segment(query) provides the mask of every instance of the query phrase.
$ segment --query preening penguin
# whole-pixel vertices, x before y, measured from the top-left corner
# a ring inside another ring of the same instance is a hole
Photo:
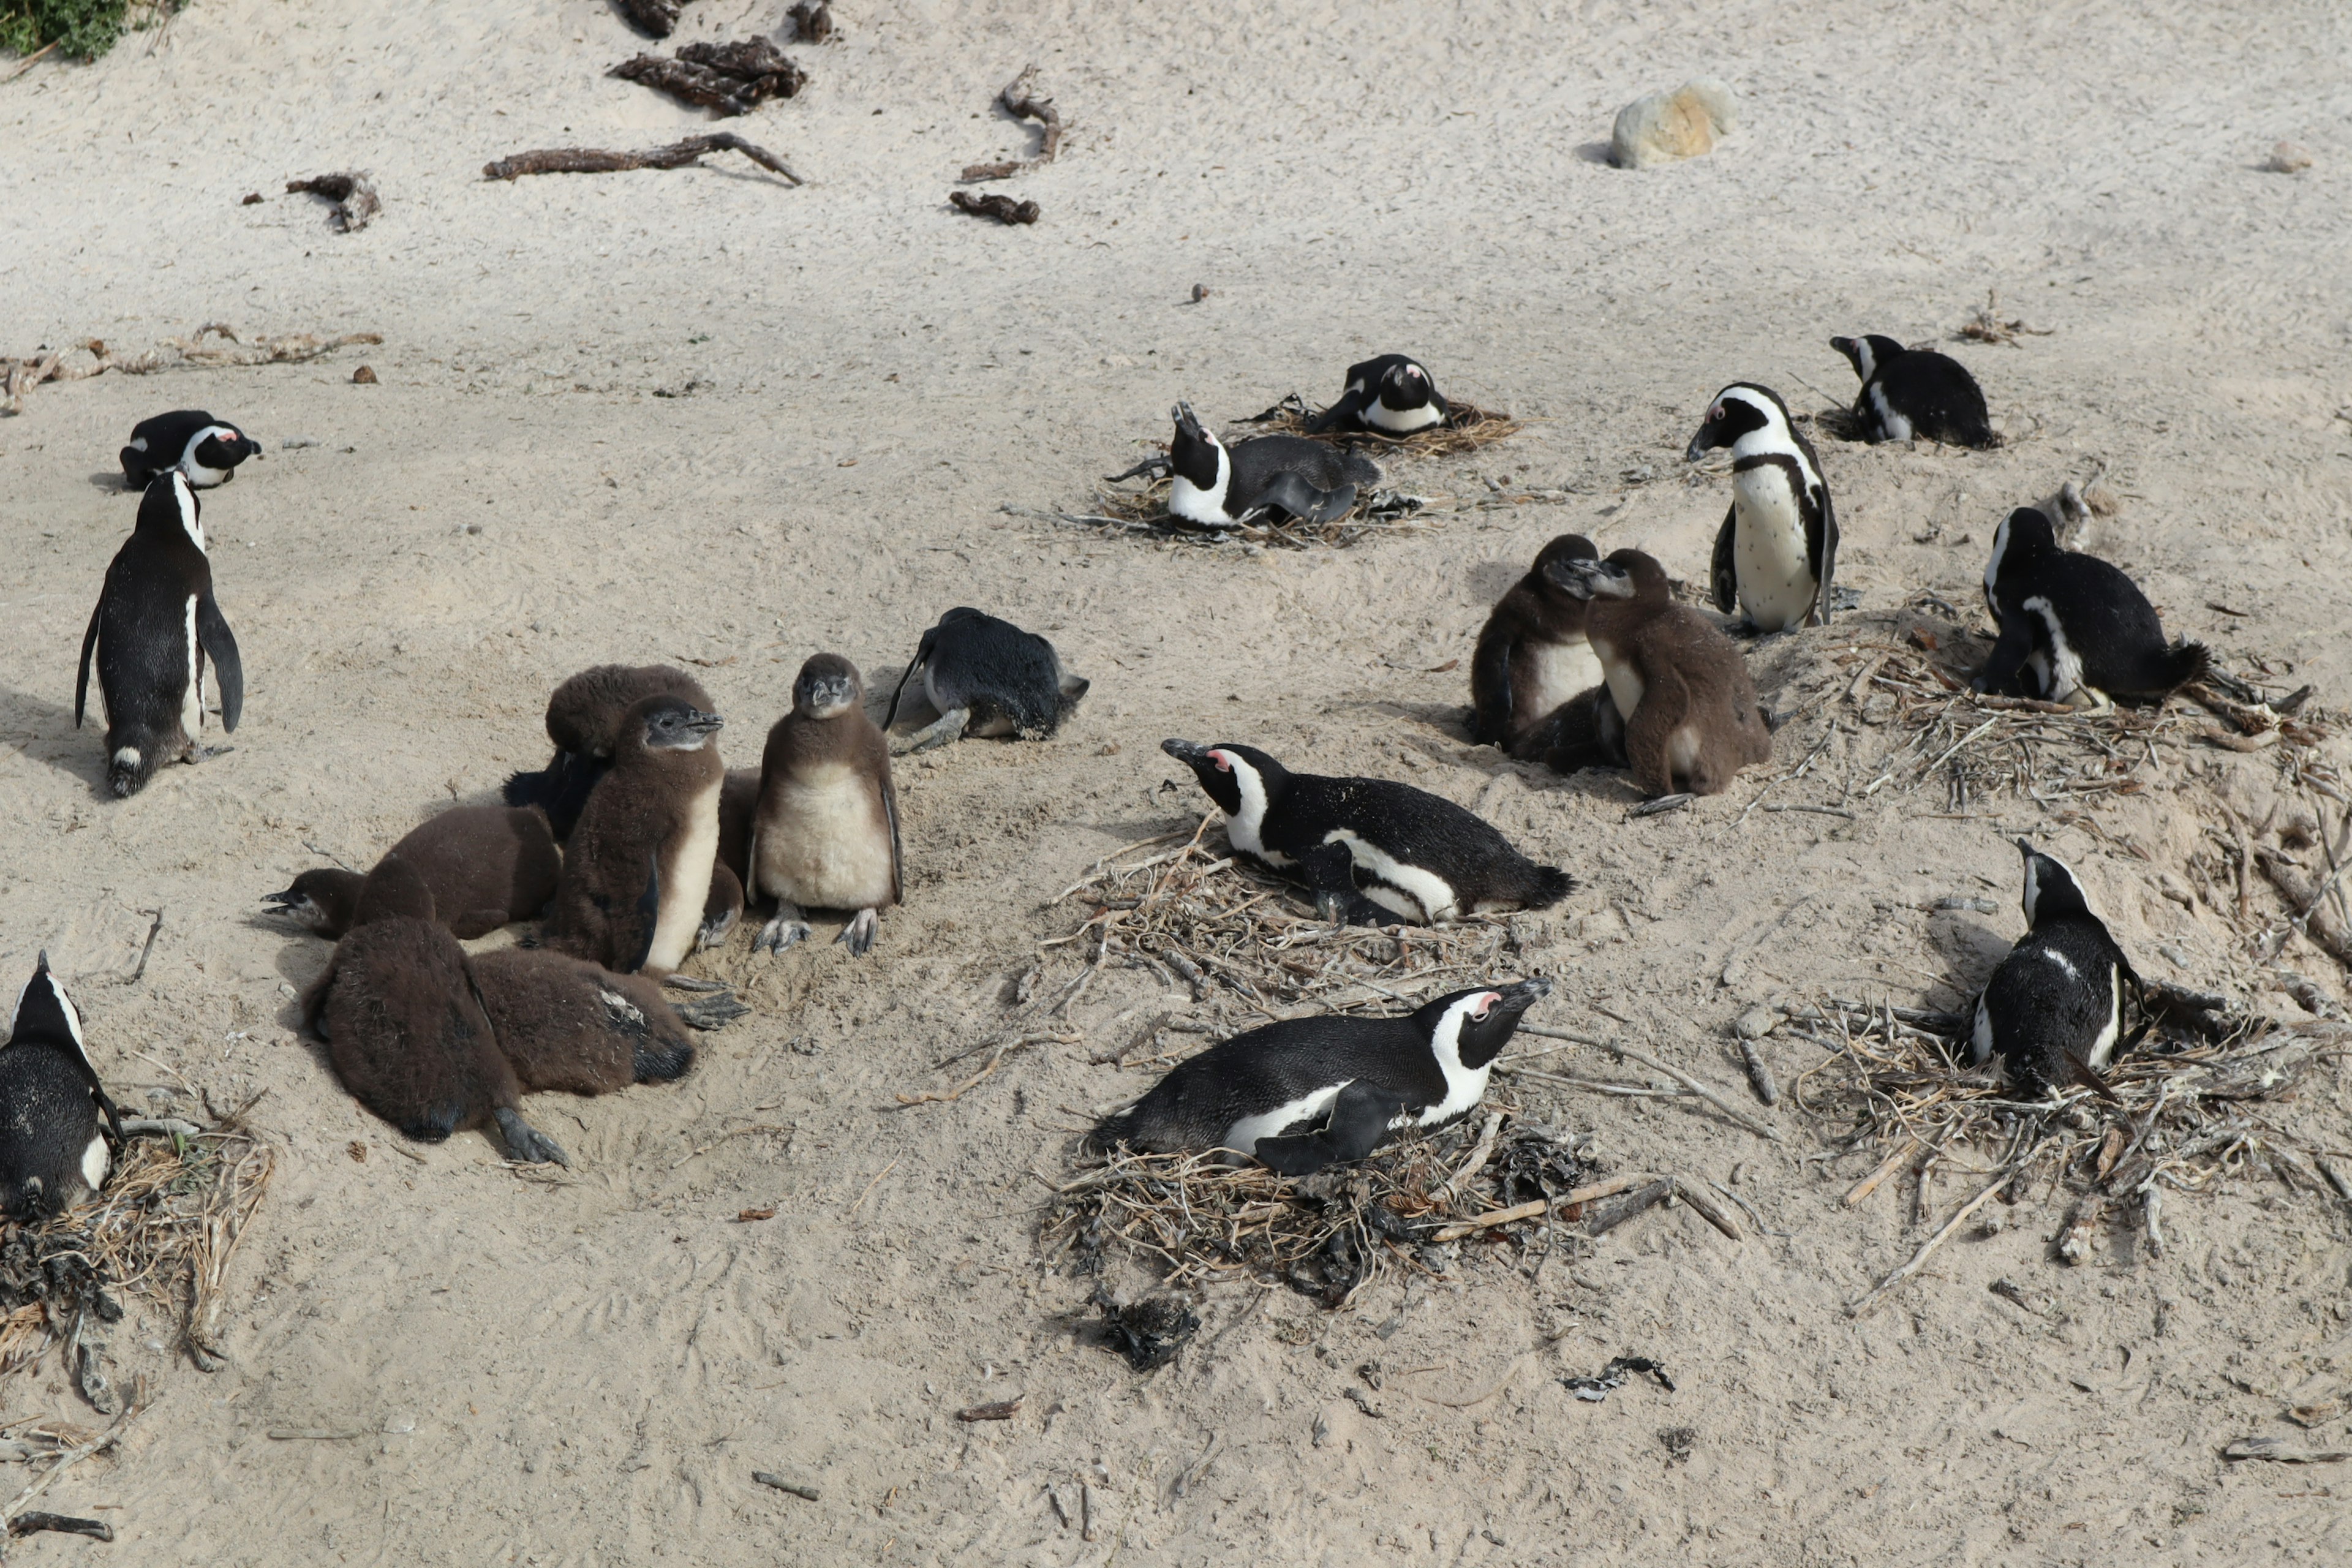
[[[134,427],[130,443],[119,453],[127,488],[143,489],[156,478],[177,468],[195,488],[211,488],[229,481],[238,463],[261,453],[260,445],[234,426],[201,410],[179,410],[143,419]]]
[[[19,992],[7,1044],[0,1049],[0,1211],[18,1219],[47,1218],[97,1193],[110,1170],[111,1157],[101,1118],[119,1144],[123,1136],[120,1116],[87,1054],[79,1012],[41,952],[34,973]]]
[[[1727,446],[1732,453],[1734,499],[1715,542],[1711,572],[1713,601],[1727,615],[1738,605],[1759,632],[1772,633],[1802,624],[1825,625],[1829,616],[1838,533],[1832,499],[1812,446],[1793,427],[1780,395],[1760,385],[1736,383],[1719,391],[1685,456],[1695,463],[1712,448]]]
[[[1369,458],[1302,437],[1270,435],[1242,440],[1230,448],[1200,424],[1187,403],[1174,407],[1175,434],[1169,454],[1173,480],[1169,504],[1172,516],[1213,526],[1236,525],[1271,510],[1318,525],[1340,518],[1353,506],[1360,488],[1379,481],[1381,470]]]
[[[1555,561],[1546,571],[1564,592],[1588,599],[1587,636],[1604,672],[1610,701],[1597,713],[1598,747],[1622,746],[1640,787],[1654,795],[1671,793],[1680,782],[1695,794],[1721,792],[1742,766],[1769,760],[1772,737],[1744,662],[1729,640],[1700,613],[1672,602],[1664,570],[1654,559],[1639,551],[1620,550],[1601,563],[1570,558]],[[1600,758],[1555,762],[1564,772]]]
[[[1065,670],[1050,640],[971,607],[956,607],[923,634],[912,663],[901,677],[882,729],[887,732],[894,725],[908,679],[921,670],[925,695],[940,717],[911,738],[906,752],[920,751],[957,737],[1013,737],[1029,740],[1048,738],[1089,689],[1089,682]]]
[[[1559,707],[1601,683],[1602,673],[1587,640],[1585,624],[1588,601],[1561,590],[1545,573],[1553,560],[1598,558],[1596,546],[1580,534],[1561,534],[1544,545],[1527,574],[1496,603],[1478,637],[1470,670],[1474,706],[1473,741],[1508,748]]]
[[[1373,1017],[1336,1015],[1276,1022],[1237,1036],[1181,1063],[1135,1105],[1099,1122],[1094,1142],[1162,1153],[1221,1148],[1255,1158],[1283,1175],[1305,1175],[1334,1163],[1361,1159],[1393,1132],[1439,1126],[1468,1112],[1483,1100],[1493,1062],[1512,1037],[1529,1006],[1550,991],[1549,981],[1536,979],[1504,986],[1470,988],[1437,997],[1404,1016]]]
[[[469,958],[478,994],[499,1047],[526,1091],[560,1090],[583,1095],[606,1094],[636,1083],[670,1081],[685,1075],[696,1058],[688,1020],[665,998],[659,984],[643,975],[617,975],[592,963],[545,951],[509,949]],[[746,1009],[730,996],[697,1000],[705,1007],[719,1005],[726,1017],[740,1016]]]
[[[1297,878],[1312,891],[1322,918],[1370,925],[1391,917],[1422,924],[1448,921],[1468,914],[1547,908],[1560,901],[1576,885],[1566,872],[1529,861],[1496,828],[1453,802],[1408,785],[1381,779],[1295,774],[1255,748],[1229,744],[1209,747],[1171,738],[1161,749],[1190,766],[1204,790],[1225,814],[1228,840],[1238,854]]]
[[[855,666],[838,655],[820,654],[806,661],[794,685],[793,710],[772,728],[763,756],[761,784],[750,847],[750,899],[775,898],[777,911],[754,941],[754,951],[780,952],[809,934],[804,910],[811,907],[856,911],[838,939],[859,957],[871,950],[881,910],[899,903],[903,891],[899,824],[886,740],[864,710],[862,683]]]
[[[1900,441],[1920,438],[1975,448],[1997,447],[2001,442],[1990,427],[1986,402],[1978,383],[1961,363],[1937,352],[1908,349],[1893,338],[1874,334],[1859,338],[1832,337],[1829,345],[1847,359],[1863,383],[1852,413],[1871,442]]]
[[[200,520],[201,504],[185,475],[175,469],[147,486],[132,532],[110,563],[82,646],[74,708],[77,728],[83,721],[94,655],[108,721],[109,787],[118,798],[134,795],[164,763],[194,758],[203,721],[205,669],[208,658],[218,671],[222,728],[234,732],[242,710],[242,668],[236,640],[215,599],[213,579]]]
[[[445,922],[459,939],[474,940],[509,922],[539,916],[555,894],[562,860],[544,813],[537,807],[452,806],[404,835],[387,854],[406,860],[423,878]],[[265,901],[328,940],[338,940],[350,927],[364,881],[362,874],[341,868],[315,868],[299,874],[287,890],[265,896]]]
[[[2122,1041],[2128,992],[2138,995],[2141,982],[2067,867],[2021,838],[2016,842],[2024,858],[2022,908],[2029,929],[1994,972],[1978,1003],[1971,1039],[1972,1060],[1981,1066],[1997,1053],[2004,1058],[2008,1080],[2023,1095],[2038,1097],[2105,1068],[2117,1052],[2138,1040]]]
[[[700,711],[712,711],[715,706],[702,686],[685,671],[667,666],[632,667],[614,664],[593,667],[566,679],[551,696],[544,723],[556,750],[545,770],[512,773],[503,787],[504,797],[511,806],[539,805],[547,812],[557,843],[566,842],[597,779],[610,767],[625,717],[635,704],[652,695],[674,695]]]
[[[2168,644],[2158,613],[2136,584],[2121,570],[2093,556],[2060,549],[2048,511],[2041,508],[2019,508],[1999,526],[1986,573],[1987,598],[1996,608],[2000,635],[1987,662],[1971,684],[1976,691],[2019,695],[2083,707],[2104,707],[2108,694],[2157,699],[2204,674],[2210,664],[2210,651],[2192,640]]]
[[[629,707],[619,727],[611,766],[590,795],[570,840],[545,936],[551,946],[622,973],[646,969],[663,975],[679,966],[693,949],[706,921],[719,832],[719,808],[725,771],[715,740],[724,721],[677,696],[665,693],[646,697]]]
[[[1395,437],[1444,425],[1450,417],[1450,406],[1435,387],[1429,372],[1417,362],[1403,354],[1387,354],[1349,366],[1341,398],[1303,425],[1307,435],[1358,430]]]

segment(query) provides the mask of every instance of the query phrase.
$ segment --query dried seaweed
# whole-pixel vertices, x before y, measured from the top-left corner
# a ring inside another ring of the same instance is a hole
[[[1454,458],[1468,455],[1513,436],[1524,427],[1522,420],[1465,402],[1451,402],[1448,418],[1443,424],[1400,437],[1361,427],[1311,434],[1304,426],[1315,414],[1298,395],[1293,393],[1267,410],[1241,423],[1261,427],[1252,433],[1301,436],[1333,445],[1370,445],[1380,456],[1421,458]]]
[[[682,7],[691,0],[617,0],[619,8],[629,22],[650,36],[657,38],[669,37],[677,24]]]
[[[288,194],[304,193],[317,195],[335,204],[334,220],[341,232],[354,232],[366,226],[381,210],[381,201],[369,174],[363,171],[346,171],[286,183]]]
[[[651,169],[672,169],[694,165],[706,154],[724,151],[736,151],[797,187],[805,182],[772,153],[732,134],[720,132],[690,137],[673,144],[640,153],[582,148],[542,149],[516,153],[484,165],[485,177],[509,182],[522,175],[561,173],[605,173]]]
[[[205,368],[236,367],[304,362],[352,344],[381,344],[380,333],[364,332],[323,336],[310,333],[262,334],[244,342],[227,324],[216,322],[201,326],[192,337],[166,339],[154,349],[122,355],[100,339],[85,340],[69,350],[43,350],[21,360],[0,356],[0,414],[21,414],[24,396],[42,383],[80,380],[111,372],[137,376],[185,366]],[[87,359],[68,361],[68,354],[87,355]]]
[[[1986,305],[1973,309],[1969,319],[1955,333],[1958,338],[1998,344],[2015,346],[2020,335],[2051,335],[2053,330],[2029,325],[2022,318],[2005,318],[2001,315],[1997,291],[1989,290]]]
[[[1042,131],[1038,153],[1027,160],[1011,160],[965,166],[960,178],[968,183],[1004,178],[1055,160],[1064,136],[1064,124],[1052,99],[1036,94],[1034,81],[1038,68],[1033,62],[999,93],[997,101],[1015,120],[1034,119]]]
[[[803,42],[823,43],[831,39],[836,32],[836,25],[831,11],[829,0],[797,0],[786,13],[793,24],[796,40]]]
[[[1003,225],[1034,225],[1042,215],[1042,207],[1033,200],[1017,200],[1003,195],[977,196],[963,191],[950,192],[949,200],[957,209],[972,216],[992,217]]]
[[[670,58],[642,53],[613,68],[609,73],[696,104],[714,108],[730,116],[745,114],[769,98],[795,96],[807,82],[807,72],[762,37],[723,43],[699,42],[683,47]]]

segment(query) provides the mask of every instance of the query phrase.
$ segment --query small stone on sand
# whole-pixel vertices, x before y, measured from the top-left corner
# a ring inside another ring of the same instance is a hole
[[[2273,147],[2267,160],[2262,166],[2265,171],[2284,174],[2295,174],[2312,167],[2313,158],[2309,152],[2297,144],[2281,140]]]
[[[1611,162],[1620,168],[1643,169],[1712,152],[1718,140],[1737,128],[1737,98],[1728,86],[1715,79],[1695,79],[1670,93],[1654,91],[1620,110],[1612,129]]]

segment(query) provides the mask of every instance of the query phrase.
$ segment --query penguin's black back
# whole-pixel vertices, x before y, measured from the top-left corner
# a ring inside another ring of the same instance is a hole
[[[1879,365],[1858,400],[1856,412],[1874,423],[1877,411],[1872,396],[1874,388],[1892,410],[1908,420],[1915,435],[1950,445],[1981,448],[2000,445],[1990,426],[1985,397],[1971,374],[1960,363],[1937,352],[1913,350],[1895,354]]]
[[[1558,868],[1538,865],[1520,853],[1501,832],[1465,808],[1442,797],[1398,782],[1369,778],[1291,774],[1282,798],[1268,812],[1261,833],[1267,847],[1297,858],[1318,847],[1336,829],[1351,833],[1394,860],[1437,875],[1454,889],[1463,913],[1482,900],[1508,901],[1539,909],[1557,902],[1573,889],[1572,879]]]
[[[2005,567],[1995,581],[2004,630],[2018,618],[2036,647],[2049,652],[2048,626],[2040,610],[2025,608],[2029,600],[2045,601],[2082,666],[2082,683],[2103,691],[2134,696],[2166,693],[2203,673],[2210,658],[2206,648],[2196,643],[2168,644],[2158,614],[2137,584],[2124,571],[2099,558],[2076,552],[2051,551]]]
[[[43,1040],[22,1040],[0,1049],[0,1208],[12,1215],[47,1217],[89,1192],[82,1163],[92,1142],[100,1138],[100,1112],[88,1072],[73,1047]]]
[[[1009,721],[1024,736],[1051,734],[1066,711],[1060,664],[1049,639],[973,608],[961,605],[948,612],[924,637],[917,661],[928,665],[927,681],[949,707],[971,707],[976,721],[991,708]]]
[[[170,479],[156,481],[142,502],[142,521],[110,562],[86,637],[77,696],[77,722],[84,714],[89,668],[94,661],[106,710],[110,787],[117,795],[133,795],[161,765],[178,759],[195,740],[184,722],[191,685],[205,667],[207,656],[201,637],[191,647],[191,600],[199,626],[211,611],[212,577],[207,555],[180,529],[173,496],[155,494]],[[158,506],[170,508],[169,528],[149,521]],[[229,720],[229,692],[223,685],[224,722]],[[124,760],[125,747],[138,754]]]
[[[1349,1080],[1368,1079],[1402,1098],[1408,1114],[1443,1100],[1448,1089],[1423,1024],[1414,1016],[1373,1018],[1323,1016],[1271,1023],[1223,1042],[1177,1066],[1136,1105],[1100,1122],[1094,1138],[1101,1147],[1122,1141],[1139,1151],[1171,1152],[1219,1146],[1235,1123]]]
[[[2128,973],[2128,961],[2097,917],[2086,914],[2042,921],[2020,940],[1989,981],[1979,1005],[1991,1030],[1992,1049],[2004,1056],[2011,1082],[2028,1095],[2038,1095],[2073,1081],[2070,1055],[2088,1062],[2102,1031],[2121,1022],[2118,1001],[2119,972]]]
[[[1245,439],[1227,448],[1233,472],[1226,500],[1227,514],[1237,517],[1260,503],[1269,485],[1286,474],[1297,474],[1317,490],[1328,491],[1375,483],[1381,476],[1378,465],[1360,453],[1340,450],[1325,443],[1297,436],[1269,435]]]

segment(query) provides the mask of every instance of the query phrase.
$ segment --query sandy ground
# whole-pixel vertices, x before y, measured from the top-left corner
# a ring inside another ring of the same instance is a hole
[[[2125,505],[2095,535],[2184,632],[2344,703],[2352,491],[2352,28],[2339,5],[1767,5],[1432,7],[848,5],[803,96],[730,124],[811,176],[793,191],[724,158],[700,171],[486,183],[485,160],[532,145],[647,145],[705,121],[604,71],[638,41],[593,0],[403,6],[206,0],[88,69],[44,64],[0,90],[0,347],[241,331],[381,331],[384,345],[310,364],[47,386],[0,428],[1,975],[45,946],[78,990],[100,1066],[126,1099],[266,1089],[282,1171],[231,1276],[225,1372],[168,1358],[165,1312],[115,1333],[117,1360],[162,1391],[119,1458],[67,1478],[43,1506],[107,1506],[132,1561],[310,1563],[2341,1563],[2352,1550],[2347,1467],[2225,1466],[2219,1449],[2251,1432],[2351,1447],[2281,1423],[2288,1394],[2352,1384],[2347,1214],[2263,1179],[2177,1203],[2161,1260],[2118,1232],[2073,1270],[2044,1261],[2058,1209],[2035,1204],[1858,1322],[1841,1308],[1917,1244],[1905,1183],[1853,1212],[1837,1196],[1865,1166],[1783,1102],[1776,1146],[1674,1102],[1528,1098],[1622,1169],[1677,1168],[1738,1184],[1774,1231],[1735,1247],[1674,1210],[1528,1272],[1477,1248],[1436,1286],[1381,1285],[1339,1316],[1282,1290],[1220,1287],[1179,1363],[1141,1379],[1081,1334],[1086,1289],[1037,1258],[1037,1205],[1087,1113],[1146,1085],[1069,1047],[1023,1056],[956,1103],[894,1109],[1005,1018],[1005,981],[1075,917],[1044,904],[1095,858],[1196,810],[1159,739],[1253,740],[1303,767],[1408,777],[1485,811],[1586,885],[1532,930],[1523,963],[1561,982],[1538,1022],[1612,1008],[1652,1049],[1729,1083],[1728,1022],[1754,1004],[1827,990],[1953,1006],[2016,934],[2014,832],[2068,855],[2152,975],[2243,989],[2242,944],[2210,908],[2163,900],[2158,879],[2283,787],[2274,762],[2221,752],[2060,822],[2020,796],[1939,820],[1942,800],[1885,791],[1845,818],[1744,811],[1768,774],[1679,815],[1627,822],[1622,778],[1549,779],[1465,744],[1461,670],[1486,607],[1551,533],[1573,528],[1700,577],[1726,483],[1678,461],[1711,392],[1755,377],[1816,410],[1851,395],[1832,331],[1946,339],[1990,289],[2049,336],[1961,346],[2013,442],[1995,454],[1823,444],[1864,616],[1758,658],[1766,698],[1841,727],[1822,767],[1773,799],[1836,803],[1891,742],[1820,675],[1921,590],[1969,609],[1991,527],[2010,506],[2103,470]],[[520,1178],[478,1134],[411,1150],[341,1094],[289,1006],[327,951],[261,922],[257,900],[325,852],[364,864],[421,816],[539,761],[547,689],[590,661],[695,659],[750,766],[803,657],[826,647],[887,679],[939,611],[969,601],[1049,633],[1094,692],[1053,742],[967,745],[901,769],[909,891],[865,963],[821,940],[777,963],[714,955],[757,1008],[678,1086],[534,1110],[577,1158],[564,1180]],[[1391,348],[1419,353],[1448,389],[1538,421],[1477,458],[1399,471],[1408,489],[1469,501],[1497,481],[1573,492],[1339,553],[1138,546],[1002,510],[1076,506],[1185,399],[1231,419]],[[104,800],[98,732],[71,727],[73,658],[99,581],[131,516],[112,456],[137,417],[192,404],[246,423],[270,449],[206,506],[217,584],[248,672],[234,752]],[[1746,129],[1711,158],[1636,176],[1598,162],[1617,104],[1705,72],[1744,95]],[[1062,161],[1016,184],[1045,221],[1005,230],[945,206],[960,166],[1027,147],[990,95],[1033,58],[1072,123]],[[384,215],[348,237],[284,180],[355,164],[374,171]],[[1678,1384],[1580,1404],[1558,1382],[1625,1351],[1663,1358]],[[781,4],[700,0],[674,41],[776,27]],[[4,1390],[7,1413],[92,1419],[48,1362]],[[2346,1145],[2342,1069],[2291,1109],[2305,1132]],[[1121,971],[1076,1010],[1095,1029],[1157,992]],[[2280,962],[2340,996],[2342,971],[2300,942]],[[1096,1492],[1096,1542],[1054,1518],[1083,1479]],[[1359,1407],[1350,1368],[1374,1355],[1403,1375]],[[955,1409],[1019,1394],[1014,1421],[965,1427]],[[2313,151],[2300,176],[2256,167],[2282,136]],[[98,1547],[43,1535],[20,1558],[79,1563]],[[754,1485],[754,1468],[813,1479],[817,1503]],[[124,984],[155,907],[166,921],[142,982]],[[1948,895],[1990,898],[1995,914],[1922,913]],[[2043,1305],[2031,1313],[1984,1289],[2006,1274]],[[1814,1058],[1770,1042],[1784,1081]]]

